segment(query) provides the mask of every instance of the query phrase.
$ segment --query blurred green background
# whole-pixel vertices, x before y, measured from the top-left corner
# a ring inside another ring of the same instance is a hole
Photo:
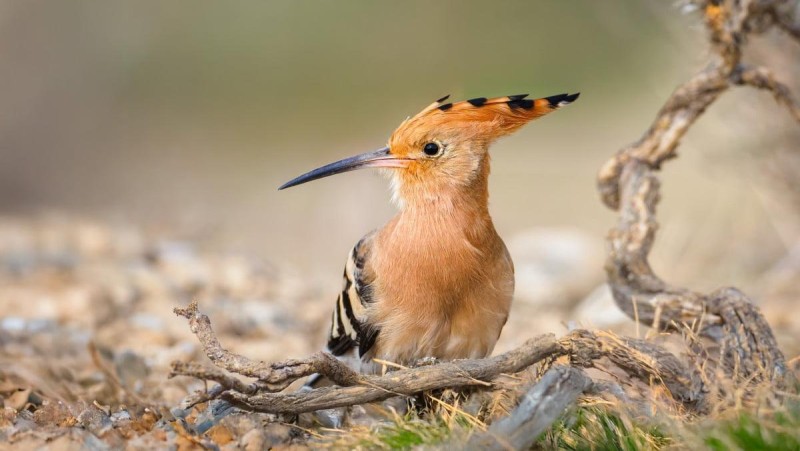
[[[533,124],[493,147],[492,213],[501,236],[510,238],[535,227],[576,230],[590,238],[600,270],[605,232],[614,224],[614,215],[600,204],[595,188],[595,172],[612,153],[640,136],[672,89],[703,65],[708,52],[697,14],[683,13],[674,1],[611,1],[607,2],[475,1],[336,2],[332,1],[217,2],[107,1],[7,1],[0,3],[0,207],[2,214],[63,212],[118,221],[174,227],[212,247],[243,250],[316,276],[335,293],[346,253],[358,238],[392,216],[387,183],[376,173],[355,172],[278,193],[279,184],[321,164],[382,146],[393,129],[405,118],[446,93],[457,99],[525,93],[535,96],[581,91],[579,102]],[[784,254],[797,235],[796,224],[779,215],[761,159],[768,149],[798,147],[799,131],[767,94],[740,90],[717,103],[687,136],[679,159],[666,167],[659,240],[653,265],[670,280],[703,289],[725,284],[748,285],[753,277]],[[770,62],[780,77],[796,86],[799,57],[768,52],[755,47],[750,58]]]

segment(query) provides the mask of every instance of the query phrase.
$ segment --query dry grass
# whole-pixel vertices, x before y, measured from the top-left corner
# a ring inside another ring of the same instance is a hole
[[[696,449],[729,450],[800,450],[800,398],[792,394],[777,394],[766,388],[759,398],[721,398],[712,415],[702,417],[690,416],[655,397],[650,399],[648,411],[634,410],[631,405],[608,397],[585,397],[578,406],[569,410],[536,441],[535,448],[569,450],[631,450]],[[407,449],[423,447],[436,447],[447,448],[464,444],[472,433],[485,430],[487,424],[481,419],[501,414],[486,396],[477,412],[466,411],[462,402],[446,402],[438,397],[428,395],[429,408],[412,410],[404,414],[392,413],[379,425],[371,427],[358,426],[344,430],[328,430],[311,442],[313,446],[340,449]],[[652,394],[667,389],[656,382],[651,387]],[[737,394],[742,392],[729,388],[726,393]]]
[[[578,405],[565,411],[560,419],[541,435],[534,444],[535,449],[587,450],[652,450],[675,449],[750,450],[800,450],[800,385],[796,378],[786,391],[779,391],[769,382],[736,381],[722,372],[710,373],[714,379],[705,381],[711,389],[707,416],[691,412],[676,403],[657,374],[647,384],[622,378],[610,362],[602,361],[595,366],[593,377],[617,382],[624,390],[624,399],[607,392],[584,396]],[[403,414],[391,411],[380,424],[369,427],[359,426],[345,430],[327,431],[312,442],[314,446],[347,449],[385,449],[450,448],[464,446],[472,434],[485,431],[494,420],[508,415],[529,387],[539,379],[552,361],[511,377],[503,377],[492,390],[483,388],[461,395],[449,390],[435,395],[425,394],[424,408],[413,408]],[[698,338],[688,328],[684,334],[689,347]],[[709,362],[697,358],[694,362],[700,370]],[[615,338],[612,332],[601,332],[604,337]],[[661,340],[656,335],[650,339]]]

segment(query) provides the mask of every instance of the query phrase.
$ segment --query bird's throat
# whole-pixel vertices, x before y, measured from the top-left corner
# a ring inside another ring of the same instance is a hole
[[[469,186],[449,187],[433,192],[412,196],[404,200],[399,213],[387,226],[387,230],[394,236],[390,239],[396,243],[400,240],[415,247],[429,249],[434,252],[457,252],[459,247],[468,249],[494,239],[497,237],[488,209],[488,185],[486,177],[479,177]]]
[[[401,211],[400,214],[423,218],[427,216],[434,220],[446,219],[455,215],[475,216],[479,218],[484,216],[488,217],[488,193],[489,159],[487,154],[478,165],[468,183],[456,183],[439,174],[425,174],[431,177],[405,177],[402,173],[393,179],[393,186],[394,196]]]

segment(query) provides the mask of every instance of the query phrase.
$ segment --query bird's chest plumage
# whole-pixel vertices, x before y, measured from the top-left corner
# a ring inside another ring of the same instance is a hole
[[[481,358],[490,354],[507,317],[513,291],[513,272],[504,246],[492,227],[490,236],[479,242],[451,224],[450,229],[434,230],[408,241],[398,228],[387,230],[383,240],[376,243],[376,254],[381,257],[374,260],[375,279],[374,288],[375,299],[368,312],[370,318],[381,330],[375,345],[374,357],[407,365],[422,357],[435,357],[440,359]]]

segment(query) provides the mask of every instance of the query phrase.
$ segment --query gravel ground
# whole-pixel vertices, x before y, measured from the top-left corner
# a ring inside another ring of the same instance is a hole
[[[204,388],[203,383],[186,378],[168,378],[169,364],[176,359],[206,361],[184,320],[173,315],[172,309],[198,299],[202,311],[209,315],[225,347],[259,360],[277,360],[304,356],[320,348],[335,293],[329,293],[300,273],[246,255],[202,250],[202,243],[169,239],[170,233],[64,217],[16,218],[0,218],[0,424],[0,446],[12,444],[22,449],[118,448],[151,449],[168,445],[255,449],[308,446],[309,433],[267,415],[241,412],[217,401],[185,410],[180,402],[189,394]],[[575,231],[536,231],[508,242],[513,254],[520,256],[517,266],[521,282],[515,307],[497,350],[501,351],[517,345],[538,331],[564,332],[564,320],[591,322],[594,326],[631,332],[632,326],[617,313],[602,285],[602,255]],[[785,315],[798,295],[796,283],[800,259],[795,251],[765,277],[764,309],[789,357],[800,351],[797,315]]]

